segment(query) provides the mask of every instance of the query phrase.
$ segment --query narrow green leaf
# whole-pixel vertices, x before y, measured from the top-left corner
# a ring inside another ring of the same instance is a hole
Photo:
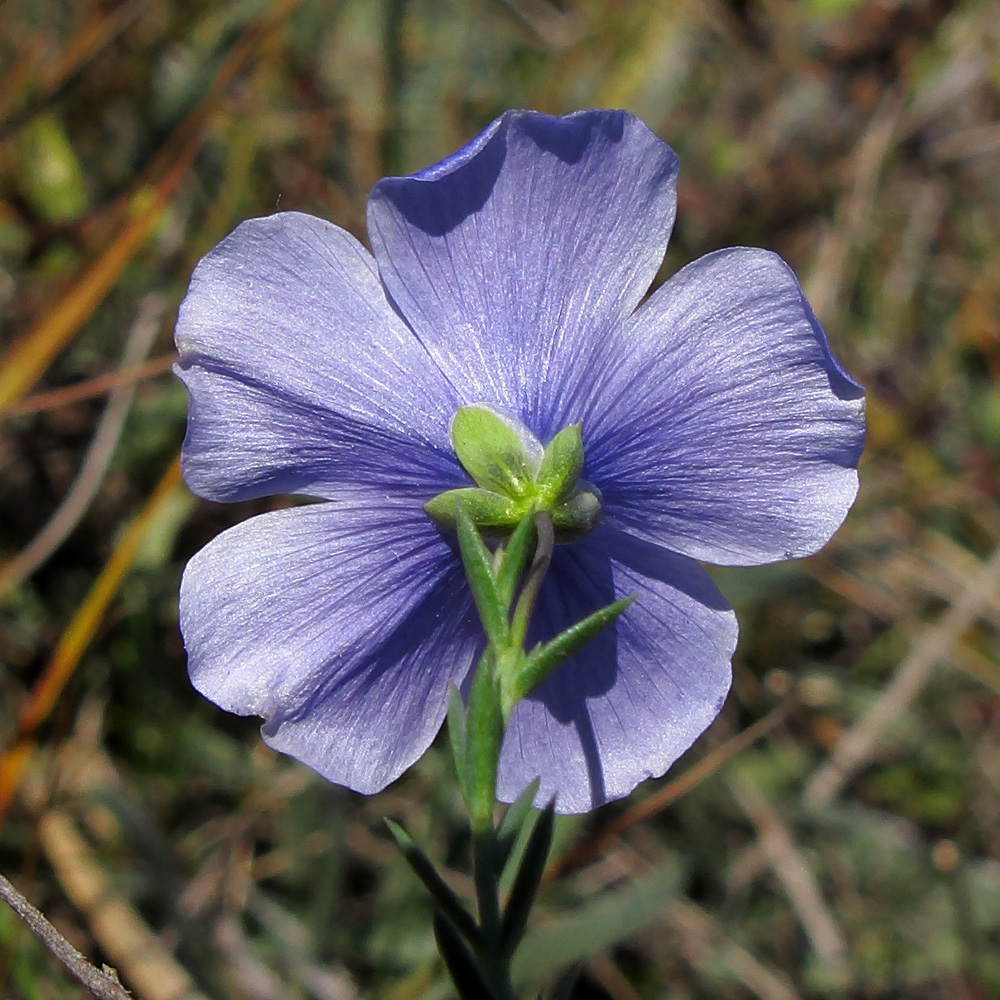
[[[464,567],[479,615],[488,639],[493,646],[502,647],[509,642],[509,626],[506,608],[501,599],[492,569],[492,555],[464,508],[459,508],[457,523],[459,545]]]
[[[498,848],[497,853],[498,874],[506,866],[520,831],[529,815],[541,780],[536,777],[506,810],[498,826],[497,835]]]
[[[398,824],[389,819],[385,819],[385,823],[406,860],[432,897],[436,905],[456,929],[470,941],[477,948],[481,938],[479,927],[455,893],[444,881],[433,864],[406,831]]]
[[[459,461],[477,484],[485,489],[513,497],[525,497],[534,493],[534,477],[541,455],[529,455],[529,446],[534,450],[539,447],[526,429],[511,419],[484,407],[461,407],[454,416],[451,427],[452,444]]]
[[[538,647],[521,660],[517,671],[507,671],[501,678],[503,685],[502,699],[505,716],[509,715],[515,704],[536,688],[573,654],[615,622],[636,598],[628,597],[600,609],[564,631],[544,645]]]
[[[525,986],[539,982],[628,938],[648,924],[661,917],[678,891],[682,870],[672,857],[662,865],[643,873],[642,878],[583,903],[569,915],[538,925],[523,940],[513,963],[513,976],[516,982]]]
[[[526,927],[529,914],[537,892],[552,843],[555,809],[553,799],[539,814],[521,860],[502,920],[500,938],[500,946],[504,955],[511,956],[519,943]]]
[[[496,774],[503,733],[503,718],[500,707],[500,696],[497,684],[492,651],[488,649],[474,676],[468,698],[466,771],[468,786],[470,815],[474,831],[492,826],[492,815],[496,799]]]
[[[503,559],[496,580],[497,591],[505,607],[509,610],[516,589],[532,551],[536,535],[534,514],[529,514],[523,517],[511,536],[503,551]]]
[[[577,651],[614,623],[636,598],[626,597],[594,612],[562,632],[543,646],[538,646],[519,662],[517,671],[508,670],[501,676],[504,717],[509,716],[514,707],[521,699],[526,697]]]
[[[433,919],[433,927],[436,943],[461,1000],[499,1000],[491,989],[476,960],[451,922],[441,912],[435,912]]]
[[[452,749],[456,774],[463,799],[467,805],[469,800],[467,769],[467,722],[466,711],[461,694],[456,686],[452,685],[450,695],[447,719],[449,737]]]

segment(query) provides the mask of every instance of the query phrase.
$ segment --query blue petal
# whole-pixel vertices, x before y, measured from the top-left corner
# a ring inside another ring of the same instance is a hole
[[[593,359],[611,330],[634,310],[660,267],[675,214],[677,156],[639,121],[625,112],[590,111],[559,118],[524,111],[507,113],[459,153],[413,177],[383,179],[375,186],[369,204],[369,231],[380,272],[390,296],[466,403],[488,402],[520,418],[545,441],[566,423],[566,405],[579,386],[592,378]]]
[[[333,498],[357,491],[430,496],[462,480],[448,440],[448,423],[458,404],[454,392],[422,346],[388,304],[371,257],[349,234],[326,222],[295,212],[247,221],[200,261],[179,314],[176,337],[181,356],[178,373],[187,385],[191,399],[183,461],[185,478],[193,491],[210,499],[230,501],[288,491]]]
[[[460,564],[421,509],[408,504],[326,503],[277,511],[251,519],[221,534],[189,562],[181,584],[180,619],[192,682],[200,692],[228,712],[265,717],[264,738],[271,746],[301,760],[328,779],[367,794],[378,791],[419,758],[433,740],[445,716],[450,684],[462,684],[482,641]]]
[[[857,466],[865,435],[863,390],[840,367],[792,272],[778,256],[762,250],[739,248],[717,252],[690,264],[665,284],[639,309],[624,333],[620,364],[595,376],[583,425],[588,477],[603,493],[606,522],[695,559],[730,565],[756,564],[808,554],[820,548],[841,524],[858,491]]]
[[[566,662],[512,714],[501,757],[499,796],[510,802],[536,777],[540,778],[538,804],[556,796],[556,810],[567,813],[583,812],[628,794],[642,779],[661,775],[684,753],[720,711],[731,680],[730,660],[738,637],[735,616],[700,565],[602,526],[583,542],[559,548],[539,600],[537,639],[547,638],[612,600],[635,593],[637,599],[616,623]]]

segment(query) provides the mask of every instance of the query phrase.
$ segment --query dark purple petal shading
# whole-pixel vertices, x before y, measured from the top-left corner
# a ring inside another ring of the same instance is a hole
[[[290,491],[325,497],[406,492],[425,498],[461,480],[448,438],[448,422],[458,403],[440,370],[386,300],[371,256],[353,237],[329,223],[300,213],[286,213],[245,222],[200,261],[179,314],[175,338],[181,355],[178,372],[190,392],[188,428],[183,454],[184,476],[191,490],[209,499],[230,501]]]
[[[192,682],[201,693],[227,711],[266,718],[263,734],[267,744],[306,763],[328,779],[364,793],[376,792],[401,774],[425,752],[444,720],[450,685],[462,683],[483,641],[462,571],[453,553],[421,510],[408,504],[327,503],[282,510],[255,517],[221,534],[189,562],[181,584],[180,619]]]
[[[731,681],[730,660],[738,638],[735,615],[699,564],[602,526],[583,542],[559,547],[538,603],[538,638],[546,638],[618,597],[639,595],[617,623],[568,660],[532,696],[518,704],[511,717],[500,762],[499,797],[510,802],[537,776],[541,782],[536,802],[543,803],[555,795],[558,812],[579,813],[628,794],[642,779],[662,775],[692,744],[719,712]]]
[[[455,155],[415,176],[382,179],[374,188],[369,204],[368,225],[375,256],[389,295],[466,403],[483,402],[499,406],[522,420],[546,441],[565,424],[565,407],[580,383],[590,381],[592,360],[609,331],[634,311],[660,266],[675,215],[677,158],[671,149],[626,112],[590,111],[559,118],[522,110],[506,114]]]
[[[857,465],[865,435],[863,390],[839,367],[792,271],[778,256],[763,250],[739,248],[715,252],[683,268],[638,310],[622,337],[619,366],[595,372],[590,404],[582,410],[587,477],[602,490],[607,523],[693,558],[727,566],[757,564],[810,554],[820,548],[841,524],[858,491]]]

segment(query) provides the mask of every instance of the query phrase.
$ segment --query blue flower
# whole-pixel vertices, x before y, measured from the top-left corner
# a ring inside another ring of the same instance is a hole
[[[572,657],[511,715],[500,763],[500,796],[508,800],[540,777],[539,801],[556,794],[559,811],[576,813],[629,793],[642,779],[663,774],[717,715],[729,688],[736,617],[698,562],[748,566],[815,552],[839,526],[854,499],[864,434],[863,391],[839,366],[791,270],[773,253],[744,247],[716,252],[689,264],[643,301],[662,261],[676,210],[677,156],[638,120],[625,112],[589,111],[558,118],[520,110],[503,115],[461,151],[413,176],[382,179],[367,206],[372,254],[341,228],[308,215],[287,213],[245,222],[199,263],[180,311],[176,336],[191,404],[182,467],[193,492],[219,502],[296,492],[325,501],[259,515],[220,535],[189,562],[181,586],[180,619],[194,687],[227,711],[264,717],[264,740],[334,781],[368,794],[381,789],[421,756],[442,725],[451,684],[463,685],[484,643],[452,537],[429,519],[422,505],[443,491],[471,485],[449,442],[449,425],[458,408],[479,403],[517,418],[544,444],[569,423],[582,422],[586,481],[600,489],[602,521],[585,539],[558,547],[537,608],[537,638],[545,638],[625,594],[639,597],[615,626]]]

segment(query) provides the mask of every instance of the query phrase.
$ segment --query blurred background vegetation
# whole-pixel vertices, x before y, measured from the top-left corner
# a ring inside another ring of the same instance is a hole
[[[406,777],[373,801],[333,787],[261,746],[255,722],[223,715],[189,689],[176,622],[176,587],[184,561],[217,532],[269,505],[220,506],[194,500],[179,483],[175,460],[184,429],[186,395],[169,374],[173,315],[195,261],[243,218],[287,208],[316,213],[364,237],[364,200],[379,175],[416,170],[455,149],[506,108],[628,107],[681,154],[678,223],[662,275],[715,248],[745,243],[776,249],[797,269],[841,359],[870,392],[869,443],[858,504],[831,546],[812,560],[716,575],[743,622],[733,693],[720,720],[668,777],[591,816],[561,823],[556,858],[521,965],[526,982],[541,982],[568,961],[583,963],[576,997],[787,1000],[821,998],[1000,998],[1000,6],[987,0],[562,0],[8,0],[0,4],[0,558],[0,868],[94,961],[112,964],[140,1000],[396,1000],[447,997],[421,893],[387,841],[381,815],[400,817],[464,887],[465,844],[445,748],[437,747]],[[4,907],[0,907],[0,997],[21,1000],[77,998],[82,992]]]

